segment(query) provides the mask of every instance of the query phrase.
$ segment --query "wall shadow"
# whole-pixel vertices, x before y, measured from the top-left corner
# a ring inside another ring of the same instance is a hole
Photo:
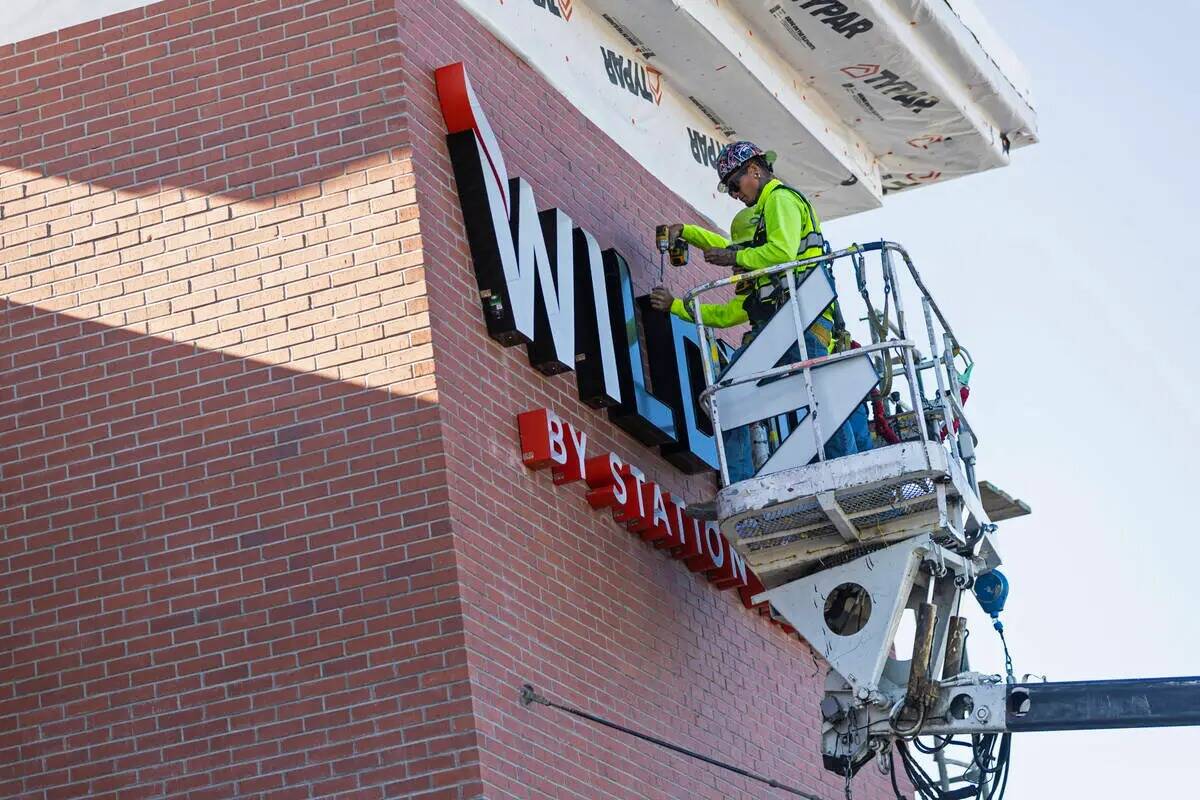
[[[321,795],[374,785],[393,797],[471,780],[474,745],[438,410],[428,397],[371,389],[3,301],[0,305],[0,519],[3,528],[0,714],[6,732],[0,754],[0,792],[7,796],[98,796],[117,791],[159,796],[206,788],[206,796],[232,798],[305,780]]]

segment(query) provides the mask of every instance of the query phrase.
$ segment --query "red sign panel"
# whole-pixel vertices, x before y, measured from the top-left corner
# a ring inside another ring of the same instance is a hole
[[[765,588],[722,534],[717,522],[696,520],[687,515],[685,500],[674,497],[648,478],[642,470],[611,452],[589,455],[587,434],[564,420],[550,409],[539,409],[519,414],[518,419],[522,462],[533,470],[550,469],[554,484],[561,485],[582,481],[586,486],[585,500],[594,509],[608,509],[613,519],[631,533],[685,563],[691,571],[702,574],[720,589],[737,588],[745,606],[752,609],[751,597]]]

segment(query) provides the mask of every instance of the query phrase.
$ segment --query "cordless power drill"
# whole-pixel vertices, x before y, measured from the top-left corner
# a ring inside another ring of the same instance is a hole
[[[672,266],[681,267],[688,263],[688,243],[682,238],[677,236],[673,243],[670,239],[670,225],[657,225],[656,230],[656,242],[660,255],[660,284],[663,280],[664,264],[664,257],[668,257]]]

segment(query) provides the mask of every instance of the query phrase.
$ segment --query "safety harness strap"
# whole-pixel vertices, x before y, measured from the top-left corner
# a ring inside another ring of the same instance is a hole
[[[813,230],[809,232],[799,244],[796,255],[799,256],[811,248],[825,246],[825,238],[817,227],[816,216],[809,201],[800,191],[781,182],[775,189],[777,191],[781,189],[792,193],[803,203],[809,214],[809,218],[813,226]],[[755,234],[751,246],[761,246],[767,242],[766,218],[765,212],[759,216],[756,226]],[[778,276],[772,276],[773,281]]]
[[[753,325],[763,324],[788,297],[781,272],[766,276],[767,282],[761,285],[747,297],[744,306]],[[781,182],[774,191],[786,190],[798,197],[808,211],[813,228],[799,243],[796,256],[799,257],[811,248],[826,248],[826,241],[823,235],[816,227],[816,217],[811,205],[805,196],[799,191]],[[762,213],[758,220],[751,246],[761,246],[767,242],[766,215]],[[803,274],[810,266],[796,269],[797,274]]]
[[[802,254],[806,251],[812,248],[823,248],[825,244],[825,237],[818,231],[812,231],[800,243],[797,254],[798,256]]]

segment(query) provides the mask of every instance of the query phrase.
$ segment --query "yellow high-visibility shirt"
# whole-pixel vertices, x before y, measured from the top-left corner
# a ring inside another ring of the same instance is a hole
[[[820,223],[810,205],[794,192],[784,188],[778,179],[772,179],[763,188],[754,206],[765,222],[766,242],[757,246],[745,247],[737,251],[736,264],[748,270],[757,270],[805,258],[820,256],[824,252],[820,243],[801,248],[806,241],[814,241],[820,237]],[[797,271],[802,272],[808,269],[810,265]]]

